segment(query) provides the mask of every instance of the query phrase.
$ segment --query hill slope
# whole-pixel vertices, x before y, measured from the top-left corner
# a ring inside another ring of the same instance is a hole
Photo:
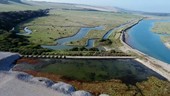
[[[20,0],[1,0],[0,3],[5,4],[9,4],[11,2],[22,3],[22,1]]]

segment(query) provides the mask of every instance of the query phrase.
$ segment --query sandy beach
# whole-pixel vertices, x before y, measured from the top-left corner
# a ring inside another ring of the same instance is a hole
[[[124,52],[128,53],[130,52],[135,53],[137,54],[137,58],[135,60],[141,63],[154,71],[158,73],[164,77],[169,81],[170,81],[170,64],[168,64],[159,60],[156,59],[135,49],[134,49],[123,41],[123,35],[125,35],[124,32],[122,32],[120,40],[121,41],[123,45],[120,49]],[[142,58],[139,58],[140,57]]]

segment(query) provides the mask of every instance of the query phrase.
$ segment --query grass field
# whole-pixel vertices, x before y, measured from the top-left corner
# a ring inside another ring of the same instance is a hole
[[[170,22],[157,22],[159,23],[155,23],[153,28],[152,29],[153,32],[161,34],[170,34]]]
[[[91,38],[96,38],[101,39],[106,32],[115,27],[130,20],[138,18],[138,17],[133,15],[122,13],[101,12],[97,11],[83,11],[67,10],[55,9],[50,11],[49,16],[37,18],[25,23],[19,25],[19,28],[21,32],[25,26],[29,27],[33,32],[30,36],[29,40],[34,43],[39,44],[52,45],[56,43],[54,41],[59,38],[75,35],[79,30],[80,28],[85,27],[103,26],[104,28],[104,30],[94,30],[88,33],[88,34],[86,37],[79,41],[71,42],[72,45],[79,45],[84,46],[87,40]]]
[[[153,32],[160,34],[161,38],[161,40],[165,43],[169,43],[170,45],[170,22],[159,22],[157,23],[156,23],[152,29]],[[167,47],[169,47],[168,45]]]

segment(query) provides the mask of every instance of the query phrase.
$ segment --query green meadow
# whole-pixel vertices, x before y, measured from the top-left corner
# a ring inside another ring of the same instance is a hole
[[[102,26],[105,28],[102,30],[93,30],[88,33],[83,39],[78,41],[70,42],[69,45],[76,45],[83,46],[85,45],[87,40],[91,38],[95,38],[99,40],[97,41],[101,40],[105,33],[111,29],[116,27],[122,24],[134,19],[138,19],[138,16],[128,14],[124,13],[105,12],[97,11],[84,11],[70,10],[54,9],[50,11],[49,16],[36,18],[23,23],[19,25],[18,26],[18,27],[21,33],[23,31],[24,27],[27,27],[33,31],[33,32],[30,36],[29,40],[34,43],[37,44],[54,45],[56,40],[60,38],[71,36],[75,34],[83,27],[89,27]]]
[[[153,25],[155,26],[152,28],[153,33],[154,32],[160,34],[161,38],[162,41],[165,42],[170,42],[170,22],[159,22]]]

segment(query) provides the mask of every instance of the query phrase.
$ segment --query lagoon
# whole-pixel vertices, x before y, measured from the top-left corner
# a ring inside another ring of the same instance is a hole
[[[105,81],[115,79],[119,79],[125,83],[128,84],[136,84],[136,82],[141,82],[139,81],[147,80],[147,77],[154,76],[161,79],[166,80],[165,78],[155,72],[138,62],[133,59],[33,59],[30,61],[37,61],[32,63],[30,62],[26,62],[29,61],[29,60],[18,63],[17,64],[13,69],[24,70],[31,70],[40,72],[49,73],[57,75],[62,76],[63,79],[74,80],[82,81],[86,82],[101,81]]]

